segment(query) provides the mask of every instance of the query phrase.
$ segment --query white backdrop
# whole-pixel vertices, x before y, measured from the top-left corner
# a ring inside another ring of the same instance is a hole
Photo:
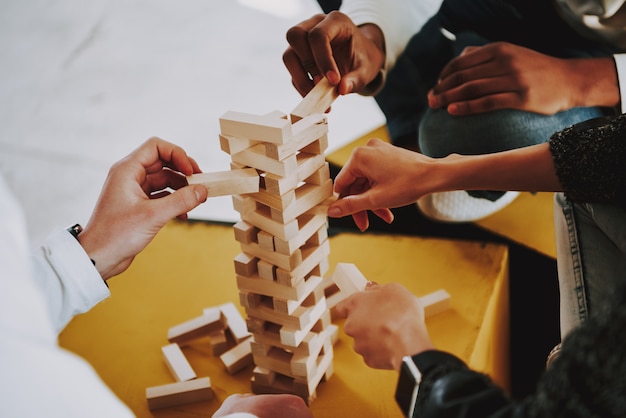
[[[0,7],[0,170],[23,203],[29,220],[31,237],[38,243],[55,226],[87,221],[109,167],[150,136],[158,136],[181,145],[195,158],[205,172],[229,169],[230,156],[219,149],[219,116],[229,110],[261,114],[276,110],[289,112],[301,99],[292,86],[281,57],[286,46],[285,33],[290,26],[320,11],[315,0],[187,0],[180,2],[160,0],[2,0]],[[329,116],[330,152],[385,122],[373,99],[352,95],[337,99]],[[239,219],[229,198],[214,198],[191,213],[191,218],[233,222]]]

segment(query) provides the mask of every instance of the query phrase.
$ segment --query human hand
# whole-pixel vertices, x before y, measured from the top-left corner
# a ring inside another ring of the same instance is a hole
[[[579,83],[573,64],[576,60],[561,59],[542,54],[527,48],[504,42],[497,42],[482,46],[466,48],[461,55],[450,61],[441,72],[439,81],[428,94],[430,108],[446,108],[449,113],[457,116],[477,114],[502,109],[516,109],[549,115],[577,106],[577,101],[573,96]]]
[[[442,178],[429,171],[434,160],[422,154],[394,146],[379,139],[370,139],[366,145],[354,149],[350,158],[334,180],[334,191],[339,194],[339,199],[329,207],[328,216],[334,218],[352,215],[356,224],[362,232],[370,226],[366,210],[370,210],[389,224],[393,221],[393,215],[389,208],[401,207],[416,202],[419,197],[437,190],[437,182]]]
[[[338,86],[339,94],[344,95],[353,92],[359,93],[364,90],[369,83],[376,79],[385,62],[384,39],[381,29],[371,23],[358,27],[344,14],[335,10],[327,15],[318,14],[290,28],[286,35],[289,46],[283,54],[283,62],[291,75],[293,85],[304,97],[320,79],[325,76],[333,86]]]
[[[311,412],[302,399],[296,395],[284,394],[258,395],[248,394],[234,394],[226,398],[220,407],[215,413],[212,418],[218,418],[239,412],[245,412],[250,413],[260,418],[312,418],[313,416]]]
[[[96,267],[105,280],[126,270],[136,255],[143,250],[166,223],[174,217],[186,219],[186,213],[206,200],[208,192],[203,185],[188,186],[185,176],[200,172],[198,165],[182,148],[158,138],[151,138],[123,159],[115,163],[110,169],[91,217],[78,239],[90,258],[96,261]],[[170,193],[169,188],[175,191]]]
[[[334,309],[338,318],[346,318],[344,324],[344,332],[354,338],[354,351],[361,355],[368,366],[374,368],[399,370],[404,356],[417,354],[426,350],[435,349],[425,325],[424,309],[418,297],[412,294],[403,285],[396,283],[390,283],[385,285],[369,284],[365,291],[355,293],[337,304]]]

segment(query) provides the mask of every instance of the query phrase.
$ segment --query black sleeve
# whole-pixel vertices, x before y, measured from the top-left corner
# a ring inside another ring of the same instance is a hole
[[[615,204],[626,208],[626,115],[597,118],[574,125],[556,133],[550,139],[550,150],[552,154],[557,174],[567,198],[572,201],[593,203],[597,202]]]
[[[417,402],[413,418],[470,418],[474,417],[491,418],[517,417],[521,407],[514,404],[500,387],[494,384],[487,375],[470,370],[461,360],[450,354],[434,350],[415,355],[413,360],[422,374],[422,379],[419,389]]]

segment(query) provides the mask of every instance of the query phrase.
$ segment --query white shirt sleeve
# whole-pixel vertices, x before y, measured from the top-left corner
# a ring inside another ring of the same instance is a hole
[[[82,247],[74,237],[64,228],[58,228],[52,232],[41,247],[39,253],[34,256],[34,276],[47,301],[50,316],[57,332],[64,328],[75,315],[86,312],[102,300],[110,296],[108,288]]]
[[[90,365],[84,360],[58,346],[56,328],[65,324],[72,313],[86,309],[102,297],[103,292],[97,291],[91,294],[91,285],[79,286],[79,290],[69,289],[76,285],[77,276],[67,281],[61,279],[59,273],[79,274],[75,267],[63,267],[62,259],[72,264],[70,259],[57,254],[63,246],[73,247],[71,241],[66,243],[62,237],[58,237],[63,244],[59,248],[51,243],[46,251],[54,254],[46,259],[53,260],[46,271],[44,260],[37,270],[33,269],[27,237],[26,226],[21,208],[0,175],[0,262],[2,269],[0,276],[0,359],[0,387],[2,391],[0,406],[0,417],[132,417],[132,413],[102,381]],[[36,281],[33,275],[35,270],[58,282],[44,288],[54,293],[46,295],[38,285],[44,281],[44,276]],[[47,303],[59,295],[63,297],[62,302],[57,301],[53,310],[58,317],[52,321]],[[76,260],[81,267],[80,257],[91,263],[84,253]],[[73,248],[68,255],[72,257],[77,249]],[[63,303],[72,303],[73,307],[61,306]]]
[[[620,113],[626,113],[626,54],[615,54],[614,57],[617,73],[621,100],[620,103]]]
[[[437,12],[443,0],[343,0],[340,10],[350,17],[357,26],[367,23],[374,23],[384,32],[386,53],[385,71],[391,70],[398,56],[402,53],[411,37],[418,32],[427,20]]]

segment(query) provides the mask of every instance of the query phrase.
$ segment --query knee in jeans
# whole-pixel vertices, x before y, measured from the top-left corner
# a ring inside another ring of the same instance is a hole
[[[553,118],[528,112],[507,109],[467,116],[451,116],[445,109],[429,109],[425,114],[420,124],[418,137],[420,148],[425,155],[437,158],[444,157],[452,153],[467,154],[465,155],[492,153],[512,149],[544,142],[548,140],[550,134],[557,130],[561,126]]]

